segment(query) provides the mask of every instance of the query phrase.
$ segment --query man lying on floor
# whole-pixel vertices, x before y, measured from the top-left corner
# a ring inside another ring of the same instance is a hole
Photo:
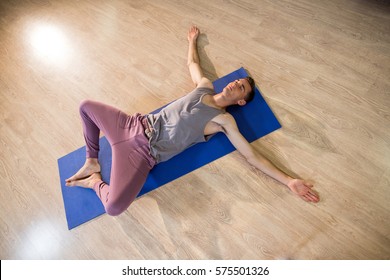
[[[319,202],[319,195],[312,190],[313,185],[301,179],[293,178],[280,170],[264,157],[253,149],[246,139],[242,136],[232,115],[226,112],[225,108],[231,105],[238,105],[243,106],[253,99],[255,85],[251,77],[239,79],[226,85],[222,92],[215,94],[212,82],[204,77],[199,61],[197,46],[197,39],[199,35],[199,30],[195,25],[189,29],[188,36],[189,45],[188,52],[188,65],[191,77],[196,86],[192,92],[170,104],[157,113],[145,115],[137,114],[131,116],[113,107],[93,101],[83,101],[80,107],[80,112],[83,123],[83,130],[86,143],[86,160],[84,166],[74,175],[66,180],[66,186],[79,186],[93,189],[100,199],[109,215],[118,215],[125,211],[134,200],[142,188],[151,169],[157,164],[171,158],[194,144],[206,141],[215,134],[219,132],[224,133],[233,145],[247,160],[253,166],[285,185],[294,193],[309,202]],[[111,146],[112,152],[112,163],[110,185],[102,181],[98,159],[100,130],[104,133]]]

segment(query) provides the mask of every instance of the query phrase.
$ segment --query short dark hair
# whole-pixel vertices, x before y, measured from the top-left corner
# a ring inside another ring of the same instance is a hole
[[[255,83],[253,78],[249,76],[245,78],[247,80],[251,87],[251,90],[244,99],[247,103],[253,100],[255,92]]]

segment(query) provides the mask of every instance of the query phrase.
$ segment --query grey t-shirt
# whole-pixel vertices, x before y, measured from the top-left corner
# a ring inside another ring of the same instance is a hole
[[[147,115],[149,123],[153,129],[149,142],[151,155],[156,159],[157,163],[165,161],[171,158],[194,144],[206,141],[213,135],[205,136],[204,131],[206,124],[212,119],[218,115],[226,111],[220,110],[209,106],[202,103],[203,96],[207,94],[215,94],[214,90],[207,88],[196,88],[192,92],[173,102],[165,107],[159,112],[155,114],[151,114]]]

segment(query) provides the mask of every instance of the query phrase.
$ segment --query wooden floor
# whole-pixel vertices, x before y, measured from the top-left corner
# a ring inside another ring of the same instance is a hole
[[[77,1],[53,0],[4,0],[0,5],[0,259],[390,259],[390,2],[370,0],[284,0],[168,1],[84,0]],[[283,127],[253,144],[254,148],[263,153],[284,170],[312,181],[323,200],[317,205],[308,204],[291,194],[288,189],[250,167],[238,153],[234,152],[139,199],[120,217],[104,215],[68,232],[60,188],[57,159],[84,145],[78,109],[80,101],[87,98],[101,101],[118,107],[129,113],[147,113],[193,89],[186,64],[187,46],[186,32],[191,23],[196,23],[202,31],[199,41],[200,57],[208,78],[215,79],[243,66],[250,72]]]

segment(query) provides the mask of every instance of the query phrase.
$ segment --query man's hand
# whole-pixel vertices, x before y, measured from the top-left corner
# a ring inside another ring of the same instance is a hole
[[[192,42],[195,43],[198,37],[200,32],[198,28],[196,28],[198,27],[194,25],[192,26],[191,26],[188,32],[187,38],[190,43]]]
[[[312,184],[300,179],[293,179],[289,181],[287,185],[290,189],[293,192],[299,196],[304,200],[308,202],[319,202],[319,197],[317,193],[316,193],[312,190],[313,186]]]

